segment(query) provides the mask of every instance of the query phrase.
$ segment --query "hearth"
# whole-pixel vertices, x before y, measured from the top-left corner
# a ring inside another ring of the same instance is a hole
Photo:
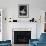
[[[31,31],[14,31],[14,44],[28,44],[29,43],[29,39],[31,39]]]

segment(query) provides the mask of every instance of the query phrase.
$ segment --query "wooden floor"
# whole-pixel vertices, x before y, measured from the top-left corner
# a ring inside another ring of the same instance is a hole
[[[12,46],[30,46],[27,44],[12,44]]]

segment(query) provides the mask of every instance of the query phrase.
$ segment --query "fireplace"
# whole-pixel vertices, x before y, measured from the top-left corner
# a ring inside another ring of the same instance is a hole
[[[29,39],[31,39],[31,31],[14,31],[14,44],[28,44],[29,43]]]

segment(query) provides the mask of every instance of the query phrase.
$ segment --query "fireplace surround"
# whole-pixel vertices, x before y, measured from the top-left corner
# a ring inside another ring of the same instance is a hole
[[[29,39],[31,39],[31,30],[28,28],[16,28],[18,29],[13,29],[12,34],[12,40],[13,44],[28,44],[29,43]]]

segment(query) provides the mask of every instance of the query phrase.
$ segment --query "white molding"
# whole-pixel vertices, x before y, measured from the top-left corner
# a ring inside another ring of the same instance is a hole
[[[2,28],[2,10],[4,9],[0,9],[1,14],[0,19],[1,17],[1,28],[0,37],[0,41],[2,41],[2,31],[3,33]]]
[[[31,31],[31,28],[13,28],[12,32],[13,31]]]

